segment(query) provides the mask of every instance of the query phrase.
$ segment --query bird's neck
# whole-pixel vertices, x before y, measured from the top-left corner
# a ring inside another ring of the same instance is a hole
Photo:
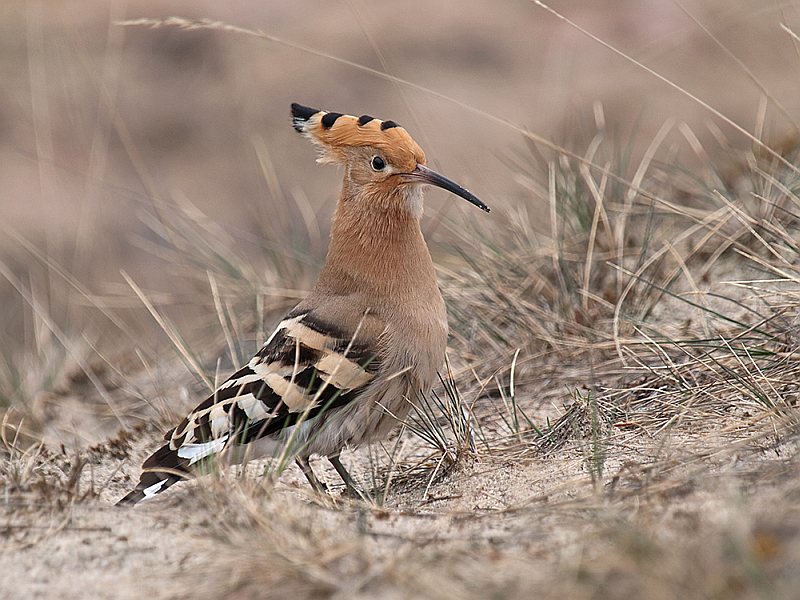
[[[410,210],[404,197],[378,199],[366,196],[348,196],[345,189],[337,205],[331,235],[331,243],[318,285],[337,295],[364,294],[381,298],[384,302],[406,303],[427,298],[434,300],[440,297],[430,253],[421,231],[419,217]]]

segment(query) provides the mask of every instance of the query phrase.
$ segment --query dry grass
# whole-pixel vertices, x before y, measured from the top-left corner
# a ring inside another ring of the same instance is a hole
[[[768,145],[766,106],[787,110],[768,93],[744,150],[717,129],[712,144],[683,123],[669,121],[649,139],[622,139],[607,126],[602,104],[595,104],[592,124],[573,130],[561,146],[546,142],[516,123],[382,71],[392,83],[443,99],[522,136],[527,149],[506,162],[523,191],[520,201],[466,224],[442,213],[433,237],[453,333],[443,379],[393,439],[346,455],[368,496],[361,500],[311,494],[293,469],[256,462],[179,486],[139,511],[112,511],[107,508],[137,473],[138,462],[166,425],[252,351],[265,331],[312,283],[326,238],[302,193],[286,193],[265,148],[256,149],[266,188],[278,210],[251,232],[222,226],[181,195],[141,199],[139,249],[172,284],[161,290],[126,274],[122,284],[93,294],[68,267],[20,237],[24,257],[0,270],[19,300],[22,344],[0,346],[0,409],[5,416],[0,438],[0,529],[4,534],[0,582],[25,595],[24,569],[37,567],[36,548],[111,576],[116,568],[132,588],[151,568],[171,584],[151,592],[171,597],[426,598],[563,598],[789,598],[797,595],[800,551],[799,468],[800,181],[796,132]],[[227,30],[223,23],[173,20],[162,24]],[[70,551],[83,545],[104,549],[84,558]],[[689,96],[680,83],[653,73]],[[52,442],[70,436],[70,448]],[[335,481],[321,464],[321,478]]]

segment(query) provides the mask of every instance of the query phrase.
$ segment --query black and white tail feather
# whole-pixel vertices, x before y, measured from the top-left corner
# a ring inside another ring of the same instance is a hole
[[[166,443],[145,460],[138,485],[117,503],[131,505],[152,497],[184,479],[191,478],[198,469],[223,453],[260,441],[273,442],[275,449],[288,442],[294,428],[324,418],[326,413],[346,406],[359,396],[374,378],[378,367],[374,349],[357,341],[358,330],[351,336],[315,318],[313,312],[289,313],[248,364],[237,371],[208,398],[194,409],[179,425],[165,434]],[[307,455],[301,449],[294,452],[310,482],[316,483],[306,461]],[[341,465],[334,456],[333,464],[339,470]],[[296,440],[302,443],[303,435]]]

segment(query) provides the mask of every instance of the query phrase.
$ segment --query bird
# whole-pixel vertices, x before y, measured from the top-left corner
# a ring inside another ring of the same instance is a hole
[[[404,128],[390,120],[330,112],[292,103],[292,127],[318,147],[318,163],[339,163],[345,172],[334,215],[325,263],[311,292],[287,314],[249,362],[241,367],[164,436],[165,443],[144,461],[138,485],[116,503],[131,506],[159,494],[177,482],[194,477],[215,460],[227,464],[242,462],[246,457],[287,455],[294,459],[314,489],[323,493],[328,488],[316,477],[308,459],[313,455],[327,458],[351,493],[360,492],[339,458],[341,450],[385,438],[432,387],[444,360],[448,334],[447,314],[428,247],[420,227],[423,210],[422,190],[427,184],[447,190],[488,213],[490,208],[471,192],[428,167],[425,153]]]

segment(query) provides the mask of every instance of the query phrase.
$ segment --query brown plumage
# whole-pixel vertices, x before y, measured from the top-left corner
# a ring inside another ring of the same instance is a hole
[[[382,438],[408,414],[413,404],[429,391],[443,362],[447,336],[447,318],[430,255],[420,228],[422,209],[421,184],[431,184],[447,189],[488,212],[489,208],[471,193],[426,167],[425,153],[402,127],[391,121],[331,113],[292,104],[293,126],[322,149],[321,160],[343,163],[345,171],[341,194],[336,209],[327,259],[313,291],[287,315],[256,355],[164,437],[167,442],[145,461],[139,484],[119,502],[131,505],[160,492],[179,480],[191,477],[197,467],[216,457],[232,463],[249,456],[287,454],[295,457],[314,488],[322,489],[307,460],[313,454],[327,456],[348,487],[354,490],[353,481],[337,458],[342,448]]]

